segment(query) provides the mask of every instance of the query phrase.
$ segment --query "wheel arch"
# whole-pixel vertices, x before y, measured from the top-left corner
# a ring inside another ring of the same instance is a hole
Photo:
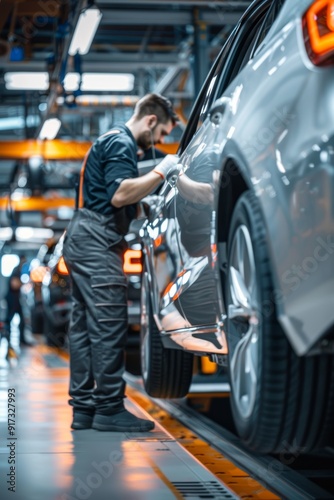
[[[250,187],[245,180],[245,177],[242,172],[243,169],[238,166],[240,164],[236,158],[229,156],[224,159],[221,174],[219,188],[217,207],[218,222],[217,229],[217,241],[220,243],[224,243],[227,241],[231,218],[235,205],[242,194],[246,191],[250,189]]]

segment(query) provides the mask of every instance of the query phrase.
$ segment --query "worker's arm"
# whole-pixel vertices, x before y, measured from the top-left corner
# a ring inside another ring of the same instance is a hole
[[[111,204],[117,208],[136,203],[149,194],[164,180],[169,170],[177,164],[178,159],[176,155],[167,155],[155,168],[154,170],[138,178],[128,178],[123,180],[111,199]]]
[[[138,178],[134,178],[128,179],[123,180],[111,200],[111,204],[117,208],[136,203],[146,196],[152,191],[161,183],[163,179],[160,175],[153,171]]]

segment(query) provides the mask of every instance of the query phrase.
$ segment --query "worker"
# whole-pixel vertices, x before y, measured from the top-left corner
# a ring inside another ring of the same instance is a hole
[[[124,124],[116,125],[108,132],[97,139],[87,154],[82,168],[79,192],[79,205],[66,231],[63,253],[71,277],[73,308],[69,330],[70,374],[69,403],[73,408],[72,430],[95,428],[100,431],[123,431],[144,432],[154,429],[154,421],[138,418],[125,408],[124,358],[128,327],[127,318],[127,281],[123,271],[123,257],[126,246],[124,236],[128,231],[130,222],[136,217],[137,203],[157,188],[177,162],[177,155],[168,155],[150,172],[138,178],[137,159],[138,148],[145,150],[163,141],[176,124],[178,119],[169,100],[158,94],[148,94],[139,100],[130,119]]]
[[[4,335],[8,341],[8,352],[7,357],[11,355],[11,353],[15,354],[11,341],[12,337],[12,321],[16,313],[19,317],[19,341],[20,347],[25,346],[31,346],[34,344],[25,338],[25,323],[26,323],[21,302],[21,289],[22,285],[21,278],[22,268],[27,259],[24,255],[20,255],[19,259],[19,263],[13,270],[9,278],[9,284],[5,300],[7,304],[7,314],[6,314]]]

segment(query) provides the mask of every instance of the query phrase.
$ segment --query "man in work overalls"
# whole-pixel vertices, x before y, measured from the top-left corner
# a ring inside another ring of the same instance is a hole
[[[161,142],[171,131],[178,120],[169,100],[157,94],[148,94],[138,101],[132,116],[126,124],[119,125],[97,139],[86,156],[81,173],[79,196],[79,206],[66,232],[63,253],[72,281],[73,310],[69,332],[70,360],[70,404],[73,408],[72,429],[85,429],[92,428],[102,431],[150,431],[155,425],[151,420],[140,419],[125,409],[124,402],[125,382],[122,377],[124,370],[124,353],[127,335],[127,282],[123,271],[124,237],[131,221],[136,215],[136,203],[156,188],[164,179],[168,170],[176,164],[177,156],[167,155],[155,169],[142,177],[138,177],[137,162],[138,148],[147,149],[154,144]]]

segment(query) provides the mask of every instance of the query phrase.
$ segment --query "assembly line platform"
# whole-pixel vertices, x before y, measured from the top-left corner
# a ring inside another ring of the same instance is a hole
[[[50,350],[46,345],[24,349],[16,365],[0,367],[0,437],[0,471],[2,500],[12,499],[19,500],[166,500],[178,498],[196,499],[201,498],[228,499],[239,498],[184,448],[156,420],[154,432],[142,433],[101,432],[94,430],[71,431],[72,410],[68,403],[68,361]],[[142,418],[152,418],[129,396],[126,400],[126,408]]]

